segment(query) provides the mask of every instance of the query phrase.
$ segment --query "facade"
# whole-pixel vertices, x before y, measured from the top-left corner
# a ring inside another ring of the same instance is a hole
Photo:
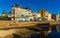
[[[32,16],[32,11],[30,9],[21,7],[18,5],[14,5],[12,8],[12,20],[19,20],[23,19],[23,17],[25,17],[30,18],[28,17]],[[25,19],[26,18],[24,18],[24,19]]]
[[[35,21],[36,21],[40,20],[40,16],[41,18],[40,13],[32,12],[34,13],[32,13]]]
[[[41,18],[43,18],[44,20],[51,21],[51,13],[50,13],[47,11],[43,9],[42,8],[40,12]]]
[[[53,14],[53,15],[46,10],[45,9],[41,9],[38,13],[34,12],[31,12],[33,11],[29,8],[25,8],[20,6],[16,4],[12,6],[12,10],[11,13],[8,14],[8,17],[9,19],[13,20],[26,21],[30,21],[39,20],[43,21],[41,20],[46,21],[53,21],[51,20],[58,21],[59,19],[59,15],[57,14]],[[4,10],[2,14],[2,16],[3,16],[7,15],[6,11]]]
[[[60,16],[58,12],[58,21],[60,21]]]
[[[46,20],[51,21],[51,14],[47,11],[45,11],[45,19],[48,19]]]
[[[60,21],[60,17],[59,16],[58,21]]]
[[[58,21],[59,19],[59,15],[57,14],[53,14],[51,18],[55,21]]]
[[[12,6],[12,11],[8,14],[7,14],[6,10],[3,11],[2,16],[8,15],[8,16],[9,19],[12,20],[25,21],[32,21],[36,20],[40,21],[38,20],[45,21],[56,21],[60,20],[59,15],[57,14],[52,14],[47,11],[48,10],[42,9],[38,12],[39,13],[33,12],[32,11],[30,8],[26,7],[22,7],[17,4],[16,4]]]

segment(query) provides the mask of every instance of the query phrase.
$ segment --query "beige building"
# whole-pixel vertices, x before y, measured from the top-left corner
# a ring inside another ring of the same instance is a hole
[[[51,14],[47,11],[45,11],[45,20],[46,18],[49,22],[51,19]]]
[[[50,13],[47,11],[43,9],[42,8],[40,12],[41,18],[48,20],[46,21],[51,21],[51,13]]]
[[[60,21],[60,17],[59,16],[58,21]]]
[[[37,21],[40,20],[41,15],[39,14],[41,13],[34,12],[32,13],[35,21],[36,19]]]
[[[60,17],[58,13],[57,17],[57,21],[60,21]]]
[[[56,17],[56,21],[60,20],[59,19],[59,14],[57,14]]]

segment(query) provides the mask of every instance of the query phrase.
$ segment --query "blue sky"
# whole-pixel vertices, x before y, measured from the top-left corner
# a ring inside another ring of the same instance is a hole
[[[43,8],[47,10],[51,13],[53,14],[60,13],[60,0],[0,0],[0,15],[5,8],[7,12],[11,11],[12,5],[16,4],[16,3],[22,6],[31,8],[33,11],[39,11],[39,9]]]

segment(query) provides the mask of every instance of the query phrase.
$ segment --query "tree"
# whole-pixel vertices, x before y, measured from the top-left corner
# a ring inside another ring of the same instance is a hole
[[[6,16],[0,16],[1,20],[8,20],[8,15],[4,15]]]

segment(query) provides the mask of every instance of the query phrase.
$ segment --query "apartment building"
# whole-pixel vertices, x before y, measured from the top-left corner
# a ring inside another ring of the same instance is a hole
[[[13,6],[12,7],[12,20],[26,20],[28,19],[31,20],[28,18],[32,16],[32,12],[29,8],[25,8],[20,6],[16,4]]]

